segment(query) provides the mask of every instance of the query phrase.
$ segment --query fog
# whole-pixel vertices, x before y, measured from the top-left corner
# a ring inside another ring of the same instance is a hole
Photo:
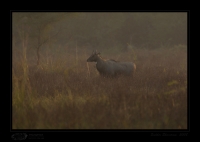
[[[88,48],[102,50],[115,50],[120,51],[127,48],[128,45],[138,48],[146,48],[151,49],[158,48],[162,46],[167,47],[180,44],[187,44],[187,13],[181,12],[141,12],[143,13],[135,12],[54,12],[12,12],[12,29],[13,47],[20,47],[21,42],[25,35],[29,38],[28,43],[28,47],[37,49],[38,48],[43,48],[49,44],[54,48],[61,46],[68,46],[73,49],[76,45],[81,48]]]

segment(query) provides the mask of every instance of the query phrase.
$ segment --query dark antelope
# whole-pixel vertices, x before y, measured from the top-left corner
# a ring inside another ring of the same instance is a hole
[[[101,76],[110,77],[115,77],[119,75],[132,76],[136,69],[136,65],[132,62],[122,62],[116,61],[112,59],[108,59],[108,60],[103,59],[100,55],[101,54],[93,51],[92,55],[87,59],[87,62],[97,62],[96,67]]]

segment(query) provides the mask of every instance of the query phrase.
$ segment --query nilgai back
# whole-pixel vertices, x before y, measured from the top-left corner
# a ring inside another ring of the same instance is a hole
[[[87,62],[97,62],[96,67],[101,76],[108,77],[116,77],[120,75],[130,76],[134,76],[133,75],[136,70],[136,66],[135,63],[131,62],[124,62],[116,61],[112,59],[107,59],[109,60],[104,59],[99,55],[101,54],[96,52],[98,51],[93,51],[92,55],[87,59]]]

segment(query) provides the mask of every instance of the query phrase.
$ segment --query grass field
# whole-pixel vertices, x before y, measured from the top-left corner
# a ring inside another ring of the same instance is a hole
[[[133,78],[126,78],[122,77],[112,79],[100,77],[95,67],[95,63],[88,63],[89,71],[88,70],[86,60],[91,54],[92,50],[80,49],[58,48],[53,50],[49,49],[45,51],[41,51],[41,63],[37,68],[34,52],[24,49],[23,52],[13,48],[12,75],[12,128],[15,129],[187,129],[187,50],[185,46],[180,45],[172,48],[162,48],[153,50],[143,49],[138,49],[128,52],[101,52],[102,57],[116,59],[120,61],[135,61],[137,68]]]

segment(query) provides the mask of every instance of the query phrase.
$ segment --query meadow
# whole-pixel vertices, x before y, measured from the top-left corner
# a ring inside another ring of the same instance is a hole
[[[137,48],[127,52],[114,50],[106,50],[100,51],[103,58],[110,58],[122,61],[134,61],[137,67],[136,72],[133,77],[105,78],[100,77],[95,67],[95,63],[87,63],[86,60],[91,54],[93,49],[81,47],[73,48],[66,47],[48,48],[41,51],[41,61],[39,66],[35,66],[36,62],[35,53],[33,49],[28,49],[25,47],[22,49],[13,48],[12,55],[12,128],[15,129],[187,129],[187,75],[187,47],[183,45],[178,45],[169,48],[165,47],[155,49]]]

